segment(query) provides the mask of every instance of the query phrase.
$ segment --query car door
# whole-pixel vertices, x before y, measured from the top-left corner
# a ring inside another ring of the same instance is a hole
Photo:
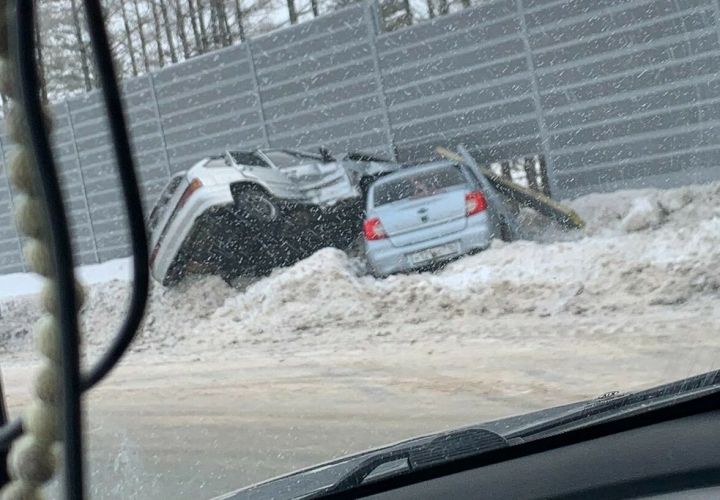
[[[268,190],[272,195],[282,198],[296,199],[302,197],[302,193],[298,189],[296,183],[291,180],[284,172],[274,167],[268,159],[259,151],[247,153],[240,157],[234,157],[235,167],[241,170],[245,176],[257,182]]]

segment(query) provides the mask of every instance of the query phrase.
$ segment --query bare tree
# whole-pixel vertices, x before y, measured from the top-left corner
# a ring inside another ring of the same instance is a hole
[[[224,45],[227,46],[231,45],[233,41],[232,32],[229,23],[225,4],[223,0],[218,0],[218,14],[220,22],[224,36]]]
[[[139,7],[138,0],[133,0],[134,8],[137,20],[137,28],[140,41],[141,45],[141,49],[143,57],[143,61],[146,72],[150,70],[150,64],[148,56],[147,48],[147,44],[143,28],[143,19],[140,13]]]
[[[220,40],[219,25],[216,6],[216,2],[211,0],[210,5],[210,24],[212,35],[212,42],[214,48],[220,45]]]
[[[84,41],[80,17],[77,2],[77,0],[70,0],[71,12],[74,32],[78,50],[80,54],[81,69],[83,74],[84,85],[86,91],[90,91],[92,88],[92,82],[90,76],[90,66],[88,58],[87,48]]]
[[[449,12],[449,4],[448,0],[439,0],[438,5],[438,13],[440,16],[447,15]]]
[[[136,76],[157,67],[183,60],[212,49],[245,40],[248,34],[269,31],[283,22],[268,14],[278,7],[277,0],[186,0],[127,0],[102,0],[108,23],[108,34],[120,74],[124,76]],[[52,101],[66,97],[68,93],[91,90],[97,86],[97,73],[91,54],[87,29],[80,0],[43,0],[39,20],[42,26],[37,47],[47,85],[46,96]],[[318,0],[307,1],[287,0],[294,25],[302,17],[317,15],[323,8]],[[342,0],[331,0],[330,8]],[[279,7],[284,11],[286,5],[282,2]],[[401,5],[404,0],[393,0]]]
[[[175,44],[174,37],[172,31],[172,27],[169,18],[167,6],[165,0],[159,0],[159,4],[163,21],[164,28],[166,37],[168,44],[169,51],[172,63],[177,63],[178,61],[177,53],[175,48]],[[178,31],[181,32],[183,29],[181,23],[178,27]]]
[[[407,25],[409,26],[413,24],[413,12],[409,0],[404,0],[403,3],[402,2],[405,11],[406,21]]]
[[[120,11],[121,11],[126,39],[127,46],[130,59],[133,76],[138,76],[137,62],[136,64],[135,53],[130,26],[127,14],[125,8],[125,2],[121,2]],[[74,4],[75,1],[76,0],[72,0]]]
[[[287,7],[289,16],[289,20],[291,24],[296,24],[298,21],[298,16],[294,0],[286,0],[287,2]]]
[[[238,32],[238,36],[241,41],[245,41],[244,17],[241,5],[240,0],[235,0],[235,13],[236,21]]]
[[[193,0],[188,0],[188,13],[190,18],[193,35],[195,39],[196,45],[196,50],[201,53],[203,52],[203,44],[202,40],[201,35],[198,28],[198,19],[197,12],[195,8]]]
[[[156,2],[154,0],[150,0],[150,4],[154,25],[155,31],[154,36],[158,57],[158,62],[161,68],[164,66],[164,49],[162,45],[162,33],[160,25],[158,10]]]
[[[426,3],[428,15],[429,18],[432,19],[436,16],[435,15],[433,0],[426,0]]]
[[[181,7],[180,0],[174,0],[176,28],[181,44],[183,52],[184,59],[189,59],[191,54],[184,21],[184,14]]]
[[[199,24],[203,50],[201,52],[206,52],[209,46],[208,35],[205,22],[205,16],[203,0],[197,0],[197,11]]]
[[[218,36],[220,45],[227,46],[232,43],[232,37],[227,17],[225,5],[223,0],[211,0],[211,7],[217,27]]]

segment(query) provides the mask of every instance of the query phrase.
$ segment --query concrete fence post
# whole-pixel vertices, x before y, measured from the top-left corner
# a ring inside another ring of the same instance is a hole
[[[68,122],[76,165],[80,176],[80,182],[82,189],[82,193],[85,212],[88,219],[88,225],[90,230],[93,252],[96,262],[100,263],[96,237],[91,214],[89,208],[89,204],[86,187],[86,183],[77,145],[75,130],[69,103],[66,99],[64,103],[66,113],[68,118]]]
[[[169,180],[172,174],[172,168],[170,162],[163,123],[158,98],[154,81],[154,77],[152,72],[148,72],[147,76],[151,92],[155,115],[158,125],[166,166],[166,172]]]
[[[258,109],[262,123],[262,128],[264,145],[269,148],[270,146],[269,136],[267,128],[267,120],[266,120],[262,97],[260,91],[259,82],[255,62],[252,46],[252,40],[247,40],[243,43],[246,47],[248,60],[252,74],[253,89],[257,98]]]
[[[386,139],[388,147],[388,151],[397,161],[397,153],[394,141],[392,126],[389,115],[389,108],[383,82],[376,42],[379,31],[378,18],[378,2],[374,0],[365,4],[363,9],[365,21],[368,27],[369,43],[371,47],[373,62],[373,67],[378,95],[381,99],[383,110],[383,126],[385,130]]]
[[[542,154],[546,162],[548,184],[548,189],[549,193],[558,193],[558,188],[557,183],[555,178],[550,145],[550,137],[548,132],[539,91],[538,76],[533,60],[531,47],[524,12],[523,0],[515,0],[517,14],[521,25],[521,35],[525,51],[527,64],[531,77],[532,95],[534,103],[537,120],[540,133]]]

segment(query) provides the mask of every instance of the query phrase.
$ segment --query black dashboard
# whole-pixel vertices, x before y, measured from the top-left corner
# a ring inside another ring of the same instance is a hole
[[[643,498],[720,498],[720,411],[715,410],[627,430],[568,445],[406,485],[367,497],[379,500],[456,498],[519,499],[562,499],[591,498],[614,499]]]

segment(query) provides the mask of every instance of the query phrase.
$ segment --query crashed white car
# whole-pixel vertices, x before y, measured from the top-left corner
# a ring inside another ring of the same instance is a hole
[[[228,280],[244,275],[261,275],[276,267],[290,264],[325,246],[347,248],[353,245],[361,231],[365,196],[371,181],[400,167],[395,163],[362,155],[349,155],[341,160],[334,159],[324,149],[318,154],[290,150],[268,149],[249,151],[228,151],[221,155],[203,159],[187,171],[176,174],[165,187],[151,212],[148,223],[151,234],[151,273],[155,279],[165,285],[173,284],[189,273],[217,274]]]

